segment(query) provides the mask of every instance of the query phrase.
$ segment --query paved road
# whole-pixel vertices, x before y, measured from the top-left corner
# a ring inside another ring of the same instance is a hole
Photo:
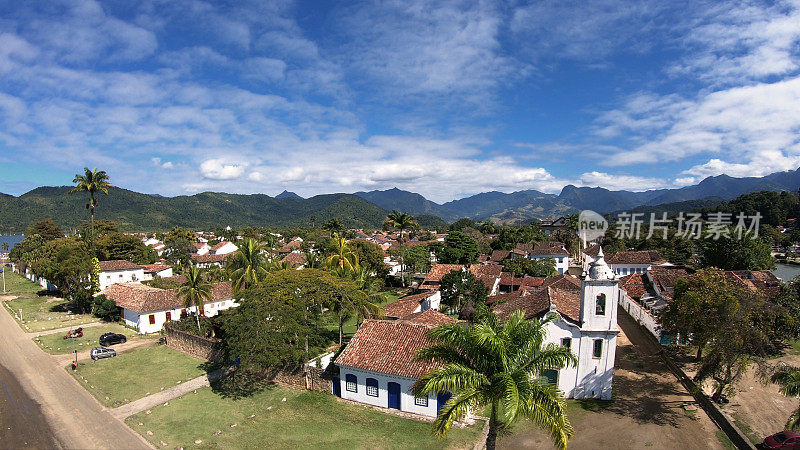
[[[55,438],[41,410],[40,406],[27,395],[14,377],[4,367],[0,366],[0,449],[37,448],[45,449],[57,447]]]
[[[0,366],[7,368],[10,373],[21,385],[28,397],[41,405],[41,410],[50,429],[54,432],[58,447],[64,448],[89,449],[101,448],[132,449],[152,448],[147,442],[104,408],[84,389],[50,356],[41,351],[31,339],[31,334],[22,331],[5,308],[0,308],[0,340],[2,347],[0,354]],[[25,410],[19,408],[16,413],[20,415],[26,414]]]

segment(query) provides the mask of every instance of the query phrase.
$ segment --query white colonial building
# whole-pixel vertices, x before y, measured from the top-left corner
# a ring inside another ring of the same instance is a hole
[[[184,306],[183,300],[177,296],[177,289],[160,289],[138,283],[126,283],[113,285],[101,293],[122,309],[122,316],[126,325],[137,329],[139,333],[146,334],[160,331],[166,322],[179,319],[184,313],[195,313],[197,308]],[[215,316],[218,312],[238,305],[233,298],[232,288],[230,282],[221,282],[213,285],[211,290],[212,300],[204,303],[204,316],[209,317]]]
[[[145,279],[145,268],[141,266],[125,260],[116,260],[112,261],[99,261],[100,268],[99,277],[99,290],[104,290],[114,284],[131,282],[138,283]]]

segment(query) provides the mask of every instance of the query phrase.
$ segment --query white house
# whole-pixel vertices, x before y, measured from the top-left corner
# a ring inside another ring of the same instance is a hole
[[[556,314],[556,320],[548,324],[546,343],[553,343],[569,347],[578,359],[577,366],[540,374],[556,384],[566,397],[580,399],[593,398],[607,400],[611,399],[616,341],[619,331],[617,327],[617,307],[620,295],[619,280],[606,263],[600,250],[597,260],[593,262],[581,281],[579,292],[569,288],[566,278],[560,282],[566,288],[556,287],[554,283],[540,289],[518,291],[504,296],[510,300],[493,307],[502,320],[517,310],[522,310],[528,320],[539,320],[552,314]]]
[[[176,289],[160,289],[141,284],[129,283],[112,285],[103,292],[109,300],[114,301],[116,305],[122,309],[122,315],[126,325],[136,328],[141,335],[160,331],[166,322],[179,319],[182,314],[196,311],[195,307],[185,307],[182,299],[178,297]],[[213,300],[204,304],[204,316],[211,317],[221,311],[238,305],[233,298],[232,288],[230,282],[214,283],[211,291]]]
[[[657,250],[646,250],[642,251],[620,251],[608,257],[607,262],[616,275],[623,276],[635,273],[643,274],[650,270],[652,266],[665,264],[666,262],[659,254]]]
[[[99,277],[99,286],[100,290],[104,290],[108,287],[114,284],[132,282],[138,283],[145,279],[144,271],[144,267],[125,260],[115,260],[113,261],[99,261],[100,268]]]
[[[195,248],[195,252],[194,253],[198,255],[205,255],[210,253],[210,251],[211,247],[206,243],[196,243],[194,244]]]
[[[410,388],[419,378],[432,369],[439,367],[436,363],[423,362],[415,359],[415,351],[429,345],[428,332],[437,325],[453,320],[442,314],[430,311],[421,313],[427,319],[419,323],[413,320],[388,321],[384,320],[366,320],[359,329],[335,362],[340,371],[338,378],[334,379],[334,394],[346,399],[376,406],[432,417],[436,416],[440,407],[445,403],[449,396],[445,394],[415,397]],[[438,317],[429,317],[437,313]]]
[[[222,241],[217,244],[211,247],[208,253],[214,255],[224,255],[232,253],[238,250],[238,247],[230,241]]]
[[[161,264],[150,264],[146,265],[142,265],[144,272],[144,276],[142,281],[152,280],[154,278],[168,278],[173,276],[173,271],[171,265]]]
[[[396,301],[389,304],[384,307],[384,312],[387,317],[400,319],[405,318],[413,314],[432,309],[439,310],[440,305],[441,295],[438,290],[429,290],[414,294],[401,298]]]
[[[564,243],[552,241],[553,242],[541,242],[534,245],[527,252],[527,258],[533,260],[545,259],[549,258],[554,260],[556,271],[560,274],[567,273],[569,266],[569,253],[565,248]]]

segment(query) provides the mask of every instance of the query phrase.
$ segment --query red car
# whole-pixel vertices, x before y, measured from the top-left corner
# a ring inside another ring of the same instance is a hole
[[[800,432],[790,431],[782,431],[766,438],[763,443],[763,449],[791,449],[800,450]]]

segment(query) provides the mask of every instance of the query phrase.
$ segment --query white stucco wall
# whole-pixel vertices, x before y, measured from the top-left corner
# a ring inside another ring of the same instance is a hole
[[[100,290],[104,290],[109,286],[113,284],[129,282],[141,282],[144,278],[144,268],[138,268],[138,269],[114,271],[103,271],[99,272],[99,284]]]
[[[181,307],[167,311],[157,311],[141,313],[141,314],[125,309],[123,314],[126,324],[136,327],[140,334],[147,334],[157,332],[161,330],[166,322],[166,313],[170,311],[171,320],[178,320],[183,310],[190,314],[196,312],[196,307],[185,308]],[[238,306],[233,299],[229,299],[206,303],[204,306],[204,313],[206,317],[210,317],[214,316],[223,310]],[[154,323],[150,324],[150,316],[152,315],[154,319]]]
[[[609,267],[613,270],[616,275],[623,276],[628,275],[634,273],[646,273],[650,269],[651,265],[649,264],[609,264]]]
[[[569,257],[565,255],[561,256],[561,255],[556,256],[554,255],[538,255],[532,254],[527,257],[532,260],[545,259],[550,258],[555,261],[555,267],[558,274],[562,274],[567,273],[569,266]]]
[[[389,382],[394,382],[400,384],[400,411],[408,412],[433,417],[437,416],[437,402],[436,395],[428,395],[428,407],[416,406],[410,389],[416,380],[408,378],[367,371],[346,366],[340,366],[340,378],[342,398],[381,407],[388,408],[388,392],[387,387]],[[366,378],[375,378],[378,382],[378,398],[366,395]],[[346,374],[354,374],[357,378],[357,392],[351,392],[346,390]]]
[[[643,326],[660,341],[661,336],[660,327],[656,318],[646,309],[630,297],[622,290],[619,302],[621,308],[625,310],[635,321]]]

